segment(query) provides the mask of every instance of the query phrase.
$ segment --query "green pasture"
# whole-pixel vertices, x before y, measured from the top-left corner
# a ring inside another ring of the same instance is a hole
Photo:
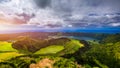
[[[39,50],[40,51],[35,52],[35,54],[54,54],[58,52],[59,52],[64,49],[64,46],[58,45],[53,45],[46,47]]]
[[[4,42],[0,41],[0,52],[17,52],[17,50],[13,48],[12,47],[12,43],[7,42],[3,41]]]

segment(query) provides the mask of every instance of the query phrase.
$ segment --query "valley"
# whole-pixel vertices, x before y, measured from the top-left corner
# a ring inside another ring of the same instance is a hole
[[[49,61],[54,61],[54,63],[49,64],[54,68],[59,68],[57,67],[63,68],[67,68],[65,67],[72,68],[91,68],[95,67],[100,68],[118,68],[120,64],[119,65],[120,55],[119,51],[120,43],[120,34],[106,34],[80,33],[58,33],[38,32],[29,32],[25,33],[21,33],[9,34],[0,35],[0,68],[32,68],[32,64],[33,66],[39,62],[41,63],[42,61],[47,63],[48,60]],[[5,37],[3,40],[2,37]],[[116,64],[112,65],[114,63]],[[116,63],[114,62],[118,62]],[[49,66],[47,67],[49,68]],[[111,56],[112,55],[114,56]],[[47,61],[46,60],[47,58]],[[117,67],[114,67],[115,66]]]

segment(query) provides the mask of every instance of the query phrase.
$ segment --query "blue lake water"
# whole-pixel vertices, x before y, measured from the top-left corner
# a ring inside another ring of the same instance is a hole
[[[95,40],[99,41],[99,39],[90,37],[80,36],[49,36],[49,38],[68,38],[80,40]]]

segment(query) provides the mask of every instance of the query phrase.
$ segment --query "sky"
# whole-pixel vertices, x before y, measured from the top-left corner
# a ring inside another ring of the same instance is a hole
[[[44,28],[65,28],[92,28],[90,27],[99,28],[110,27],[119,28],[120,26],[120,0],[0,0],[0,30],[11,30],[11,29],[15,30],[19,29],[28,30],[34,29],[33,30]]]

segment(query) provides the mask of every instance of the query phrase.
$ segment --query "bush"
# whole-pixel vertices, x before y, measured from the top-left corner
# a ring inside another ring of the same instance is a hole
[[[41,62],[45,59],[49,59],[51,61],[55,63],[51,65],[54,67],[52,68],[80,68],[80,64],[79,66],[77,63],[75,63],[69,59],[64,58],[60,57],[50,56],[40,56],[32,55],[34,56],[27,55],[25,56],[21,56],[14,58],[11,59],[6,62],[10,62],[14,64],[12,65],[14,65],[18,68],[30,68],[28,67],[32,64],[35,64],[39,62]],[[9,64],[8,63],[8,65],[9,65]],[[8,66],[8,68],[9,68],[9,67]]]
[[[17,68],[14,64],[7,62],[0,62],[0,68]]]

